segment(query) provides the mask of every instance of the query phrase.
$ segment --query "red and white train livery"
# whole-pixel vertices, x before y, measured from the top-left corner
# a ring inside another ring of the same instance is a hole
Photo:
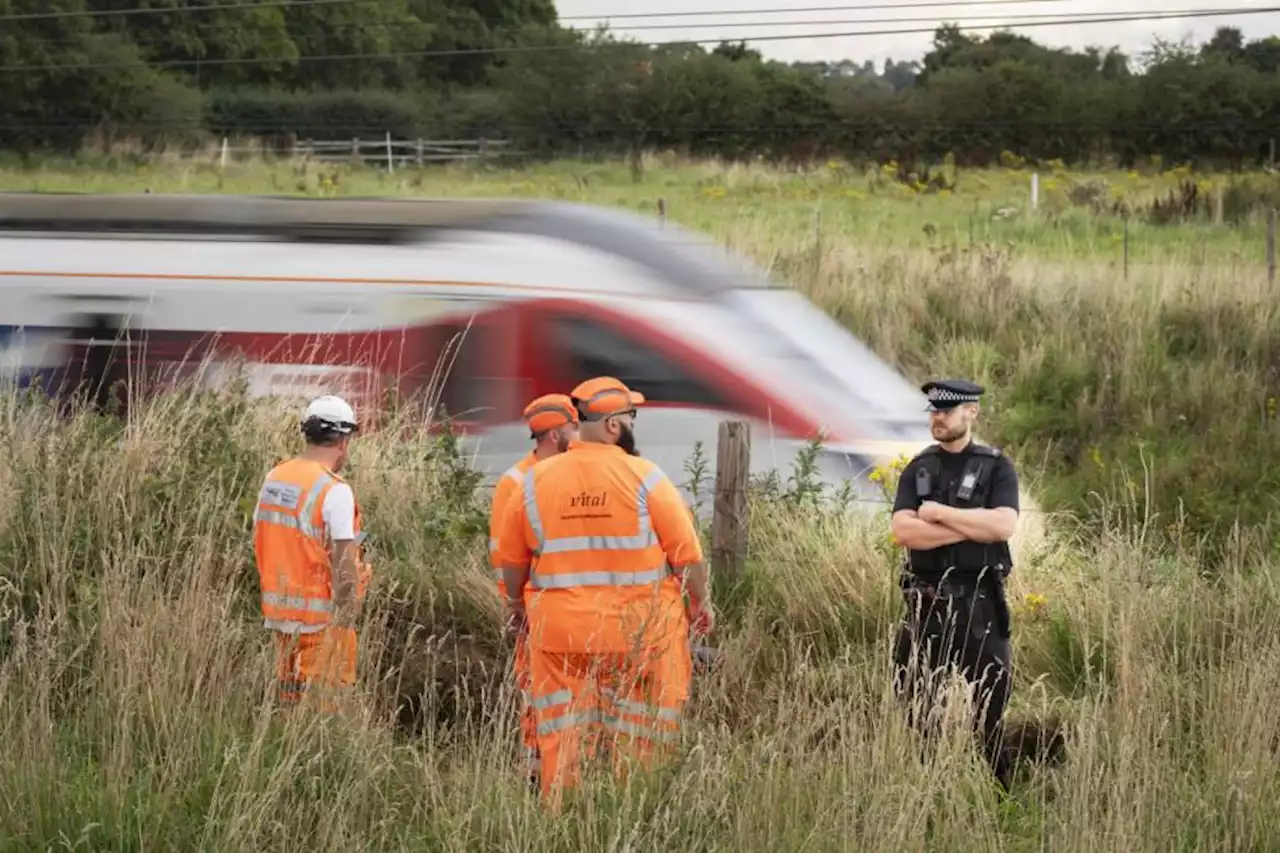
[[[703,441],[713,466],[718,423],[728,417],[752,422],[754,472],[777,468],[785,478],[802,443],[822,430],[827,435],[819,472],[831,484],[850,479],[871,495],[865,475],[873,465],[900,453],[913,453],[931,440],[920,391],[796,291],[771,283],[762,273],[708,241],[648,218],[590,206],[535,201],[314,199],[219,196],[0,194],[0,367],[23,383],[57,380],[70,372],[124,370],[124,358],[107,365],[100,350],[82,346],[90,329],[99,341],[125,329],[132,371],[204,359],[245,364],[253,394],[377,393],[393,381],[405,394],[435,388],[479,466],[496,476],[530,446],[519,411],[535,395],[565,391],[593,375],[615,375],[650,399],[638,425],[639,447],[678,482],[696,441]]]

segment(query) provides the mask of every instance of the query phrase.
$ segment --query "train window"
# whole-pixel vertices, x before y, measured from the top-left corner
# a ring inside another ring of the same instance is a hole
[[[616,327],[605,325],[584,316],[562,316],[551,319],[552,333],[547,339],[555,342],[567,362],[568,380],[573,384],[595,376],[607,375],[616,377],[633,389],[643,393],[648,400],[672,403],[683,403],[727,408],[731,405],[722,394],[681,366],[674,357],[664,354]]]
[[[462,422],[487,422],[497,417],[505,403],[513,372],[503,356],[508,342],[503,339],[499,329],[480,321],[469,325],[463,322],[436,326],[429,350],[428,363],[423,365],[429,383],[434,379],[430,392],[436,396],[450,419]]]
[[[82,317],[67,340],[72,350],[68,365],[73,382],[70,392],[86,395],[87,401],[100,410],[107,410],[112,404],[113,397],[117,398],[122,410],[127,407],[128,348],[132,337],[127,330],[121,328],[121,318],[95,314]]]

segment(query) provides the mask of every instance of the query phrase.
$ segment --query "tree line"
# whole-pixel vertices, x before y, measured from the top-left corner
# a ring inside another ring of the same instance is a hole
[[[148,14],[133,14],[140,0],[0,0],[0,148],[25,152],[77,149],[88,137],[159,142],[218,136],[335,139],[373,136],[506,139],[533,156],[620,154],[667,148],[704,156],[798,160],[833,157],[926,164],[950,155],[958,165],[986,165],[1008,155],[1078,164],[1111,161],[1125,166],[1150,158],[1236,168],[1267,160],[1280,133],[1280,36],[1247,41],[1236,28],[1221,28],[1203,45],[1155,41],[1148,52],[1133,58],[1115,49],[1054,49],[1014,32],[972,36],[953,25],[940,26],[920,62],[769,62],[743,42],[723,42],[711,49],[692,44],[644,44],[566,27],[550,0],[297,0],[293,4],[218,0],[148,0]]]

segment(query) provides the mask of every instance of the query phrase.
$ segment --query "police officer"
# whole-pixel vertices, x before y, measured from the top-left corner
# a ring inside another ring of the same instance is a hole
[[[893,509],[892,532],[908,552],[901,581],[907,609],[895,647],[895,691],[904,698],[924,700],[909,714],[926,713],[949,665],[958,666],[967,682],[977,685],[975,729],[980,730],[985,756],[1004,789],[1009,787],[1010,769],[1002,748],[1002,720],[1013,680],[1009,617],[1004,594],[1004,579],[1013,565],[1008,540],[1015,531],[1019,509],[1019,488],[1015,467],[999,450],[973,442],[971,432],[984,388],[967,380],[951,379],[924,383],[934,443],[913,458],[902,472]]]

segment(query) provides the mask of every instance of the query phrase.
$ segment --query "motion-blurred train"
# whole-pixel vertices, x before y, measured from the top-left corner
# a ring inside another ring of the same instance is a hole
[[[868,495],[877,494],[865,476],[873,466],[901,453],[913,453],[931,441],[923,400],[918,389],[802,296],[713,244],[651,218],[586,205],[476,200],[329,200],[220,196],[0,194],[0,369],[18,383],[54,386],[70,377],[127,377],[144,385],[164,367],[171,378],[205,360],[246,370],[253,395],[309,395],[335,390],[366,406],[392,384],[404,395],[434,388],[475,463],[495,477],[531,446],[519,414],[529,398],[569,389],[591,375],[614,375],[649,398],[636,427],[640,451],[681,483],[696,441],[703,442],[713,476],[718,424],[728,418],[751,422],[753,472],[776,468],[785,479],[803,443],[822,431],[826,437],[818,474],[832,485],[848,480]],[[231,373],[204,370],[201,382],[225,382]]]

